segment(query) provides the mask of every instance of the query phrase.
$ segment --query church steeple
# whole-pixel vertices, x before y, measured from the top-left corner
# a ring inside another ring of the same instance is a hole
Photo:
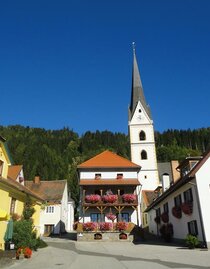
[[[145,111],[151,120],[151,114],[149,106],[147,105],[143,90],[140,74],[137,62],[135,48],[135,44],[133,41],[133,59],[132,78],[132,83],[131,96],[131,100],[129,110],[129,119],[130,121],[135,111],[137,105],[139,101],[142,105]]]
[[[129,119],[128,123],[130,140],[131,154],[131,161],[141,166],[141,170],[139,174],[139,180],[142,185],[142,189],[147,190],[153,190],[157,187],[159,179],[158,178],[157,164],[155,144],[154,133],[153,121],[151,116],[150,109],[146,102],[143,89],[136,57],[136,54],[134,44],[133,45],[133,59],[132,82],[131,97],[131,101],[129,109]]]

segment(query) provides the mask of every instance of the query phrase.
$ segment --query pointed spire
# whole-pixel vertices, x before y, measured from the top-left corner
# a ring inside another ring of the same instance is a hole
[[[144,96],[143,88],[140,76],[140,74],[137,62],[136,55],[135,46],[135,42],[132,43],[133,49],[133,61],[132,80],[132,91],[131,95],[130,112],[130,120],[135,110],[138,101],[140,101],[145,110],[150,118],[151,118],[150,108],[149,107],[146,103],[146,100]]]

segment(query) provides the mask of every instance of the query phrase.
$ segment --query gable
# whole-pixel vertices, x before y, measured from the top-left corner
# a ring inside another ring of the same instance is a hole
[[[140,166],[118,155],[112,152],[107,150],[99,154],[83,163],[78,166],[78,168],[133,168],[140,169]]]

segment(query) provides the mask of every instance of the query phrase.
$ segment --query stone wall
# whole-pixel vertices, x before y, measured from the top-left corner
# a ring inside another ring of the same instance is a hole
[[[132,242],[133,240],[133,235],[128,234],[130,233],[111,232],[78,232],[77,235],[77,240],[80,241],[103,241],[114,242],[121,241]],[[120,239],[120,237],[123,237],[123,239]]]

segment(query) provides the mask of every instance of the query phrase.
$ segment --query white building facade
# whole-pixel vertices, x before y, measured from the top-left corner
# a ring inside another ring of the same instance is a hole
[[[209,212],[210,200],[210,178],[209,174],[210,168],[210,151],[199,160],[184,162],[184,166],[180,164],[180,172],[181,176],[179,180],[174,183],[171,187],[160,196],[149,206],[147,210],[150,219],[149,226],[149,231],[154,234],[160,235],[160,230],[162,225],[166,225],[167,223],[171,223],[173,227],[173,237],[176,239],[180,239],[184,240],[188,234],[195,235],[202,242],[203,246],[210,247],[210,216]],[[162,215],[168,213],[168,221],[164,223]],[[157,221],[157,216],[158,218],[161,221]],[[178,209],[177,212],[174,208]]]

